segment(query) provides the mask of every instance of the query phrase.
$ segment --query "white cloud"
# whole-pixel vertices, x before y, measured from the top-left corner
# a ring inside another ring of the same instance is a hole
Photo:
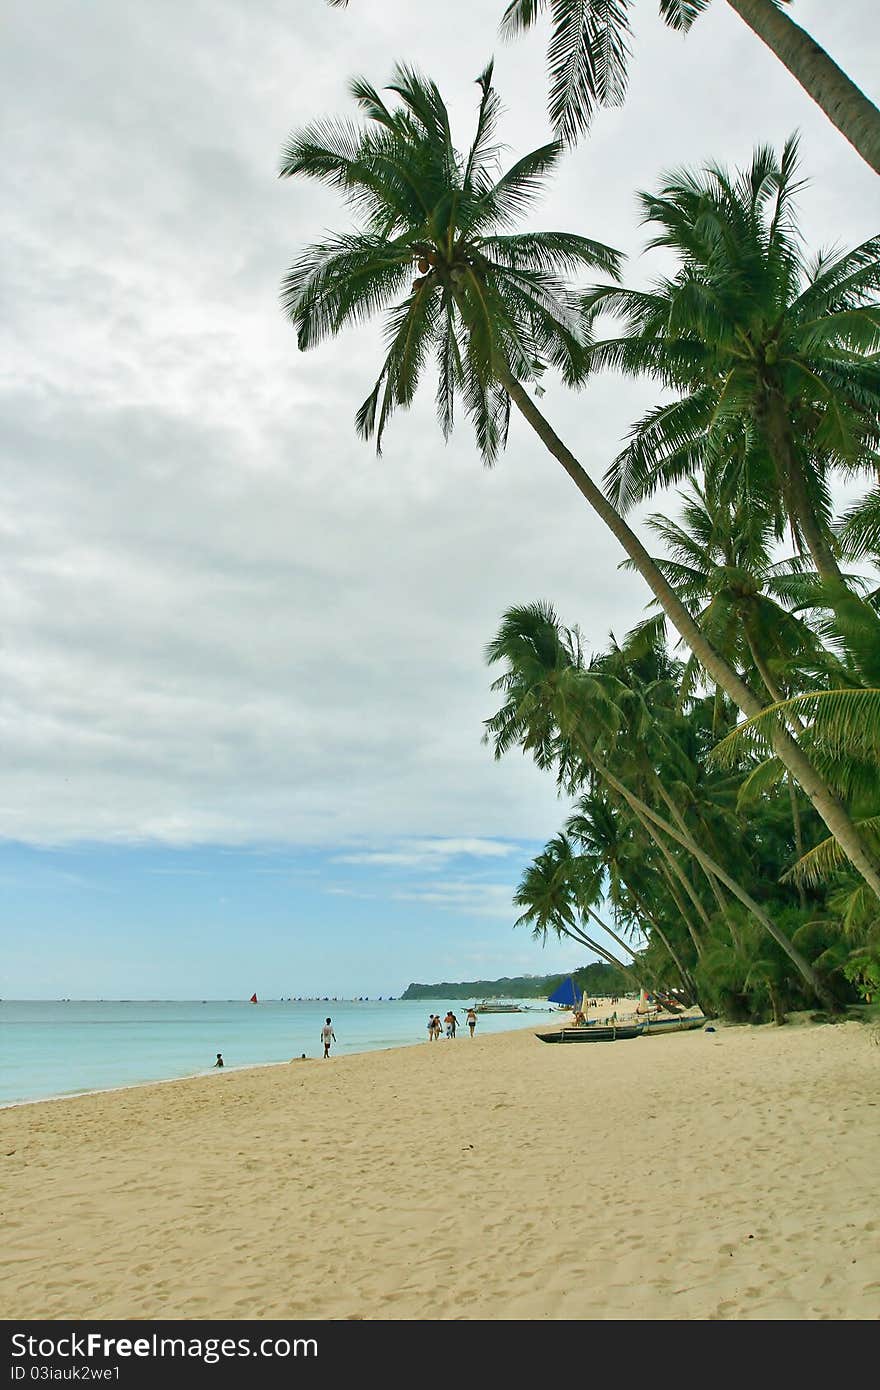
[[[395,891],[391,895],[394,900],[404,902],[414,902],[450,910],[465,916],[502,918],[512,923],[518,913],[512,905],[512,888],[510,883],[490,883],[467,879],[457,880],[444,879],[438,882],[433,882]]]
[[[335,862],[364,865],[404,867],[426,865],[440,865],[453,858],[489,859],[505,858],[520,851],[520,845],[493,840],[474,838],[467,839],[446,838],[448,839],[404,841],[394,850],[381,849],[360,851],[335,856]]]
[[[515,420],[508,454],[491,474],[481,469],[465,423],[445,448],[434,425],[430,384],[410,414],[395,421],[380,461],[355,436],[351,419],[375,376],[380,334],[371,326],[302,356],[277,307],[279,278],[305,242],[348,220],[331,193],[274,177],[287,130],[320,114],[351,112],[344,80],[358,70],[382,83],[399,56],[436,75],[466,135],[474,112],[473,77],[493,50],[513,154],[545,139],[544,33],[509,47],[496,40],[502,0],[449,0],[440,12],[405,0],[362,0],[344,12],[284,0],[138,7],[47,0],[15,7],[4,28],[4,99],[14,133],[2,167],[4,264],[3,409],[8,424],[0,467],[0,746],[4,767],[0,837],[49,844],[80,840],[351,845],[356,862],[393,867],[506,854],[505,844],[552,834],[560,817],[552,784],[516,755],[495,765],[480,736],[495,705],[482,655],[506,606],[545,597],[597,644],[641,617],[647,597],[636,577],[618,572],[619,552],[533,437]],[[592,139],[569,154],[534,223],[581,229],[633,252],[632,277],[648,276],[632,189],[651,184],[670,162],[747,159],[753,144],[802,129],[805,225],[813,242],[855,242],[876,230],[875,178],[733,12],[714,4],[686,40],[660,27],[651,5],[637,7],[640,32],[627,106],[599,116]],[[598,475],[654,389],[607,377],[576,397],[551,384],[543,403],[563,434]],[[871,72],[871,0],[834,9],[812,0],[797,15],[855,76]]]

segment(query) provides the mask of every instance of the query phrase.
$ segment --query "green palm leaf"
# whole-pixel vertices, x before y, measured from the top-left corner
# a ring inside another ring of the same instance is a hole
[[[314,244],[301,253],[282,282],[282,303],[305,350],[351,323],[384,312],[386,355],[378,379],[356,416],[357,429],[381,450],[384,432],[396,409],[409,407],[429,360],[437,364],[436,406],[441,429],[448,436],[455,418],[455,397],[460,394],[485,463],[492,464],[506,444],[511,401],[504,382],[539,384],[548,367],[559,371],[565,382],[578,382],[585,373],[586,324],[579,296],[568,285],[564,276],[588,266],[616,276],[621,256],[605,244],[567,232],[515,232],[510,229],[538,196],[562,152],[557,140],[524,155],[499,176],[496,131],[499,108],[490,62],[477,80],[479,99],[475,133],[465,156],[454,145],[448,111],[437,85],[410,67],[398,66],[384,94],[362,77],[350,86],[364,123],[318,121],[290,137],[281,164],[282,176],[313,178],[337,190],[356,215],[358,229]]]

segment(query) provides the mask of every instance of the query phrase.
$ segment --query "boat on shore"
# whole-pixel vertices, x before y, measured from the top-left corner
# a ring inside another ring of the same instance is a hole
[[[604,1025],[592,1024],[578,1027],[557,1029],[549,1032],[536,1033],[536,1037],[544,1043],[580,1043],[625,1040],[637,1037],[645,1031],[645,1024],[637,1023]]]
[[[686,1031],[702,1027],[708,1022],[703,1015],[689,1015],[662,1019],[640,1020],[630,1023],[601,1024],[590,1022],[571,1027],[535,1034],[541,1041],[553,1043],[566,1042],[582,1042],[626,1040],[639,1036],[663,1035],[679,1031]]]
[[[670,1033],[678,1031],[686,1031],[702,1027],[709,1021],[702,1015],[675,1016],[666,1018],[648,1020],[642,1025],[645,1036]]]

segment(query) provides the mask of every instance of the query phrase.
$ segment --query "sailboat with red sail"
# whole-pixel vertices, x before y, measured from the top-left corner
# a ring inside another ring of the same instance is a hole
[[[253,1004],[257,1004],[258,1002],[257,994],[255,992],[250,998],[249,1002]]]

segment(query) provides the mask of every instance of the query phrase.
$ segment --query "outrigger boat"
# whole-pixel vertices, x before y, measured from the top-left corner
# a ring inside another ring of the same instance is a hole
[[[525,1011],[524,1007],[518,1004],[511,1002],[505,1002],[497,1000],[489,999],[475,1004],[475,1012],[480,1013],[517,1013]]]
[[[702,1027],[708,1022],[704,1015],[688,1015],[684,1016],[677,1016],[661,1019],[650,1019],[643,1026],[644,1035],[671,1033],[677,1031],[687,1031]]]
[[[548,1032],[536,1033],[536,1037],[543,1042],[554,1043],[613,1041],[635,1038],[645,1031],[645,1024],[619,1024],[607,1025],[589,1024],[580,1027],[559,1029]]]
[[[702,1014],[658,1020],[642,1021],[630,1024],[607,1024],[587,1023],[579,1026],[538,1033],[534,1036],[544,1042],[555,1043],[607,1041],[625,1040],[640,1036],[660,1035],[703,1027],[708,1022]]]

